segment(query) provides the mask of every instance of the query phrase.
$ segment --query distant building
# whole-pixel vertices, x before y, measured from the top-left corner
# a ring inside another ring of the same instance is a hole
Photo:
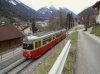
[[[14,48],[20,45],[22,41],[21,40],[21,39],[24,35],[20,32],[22,31],[20,31],[13,25],[0,25],[0,51],[4,51],[6,49]]]
[[[36,21],[36,27],[37,27],[39,31],[47,31],[48,24],[48,20],[43,20],[45,21]]]
[[[28,35],[32,34],[31,28],[29,27],[26,28],[22,31],[24,35]]]
[[[97,1],[93,7],[94,9],[95,7],[96,13],[96,23],[99,23],[100,25],[100,1],[98,1],[98,3]]]

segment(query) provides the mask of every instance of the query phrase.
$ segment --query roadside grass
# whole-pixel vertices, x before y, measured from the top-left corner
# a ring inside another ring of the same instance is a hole
[[[95,26],[94,26],[91,32],[92,34],[96,34],[95,35],[100,37],[100,24],[99,24]]]
[[[57,58],[62,50],[64,46],[63,42],[62,44],[61,42],[59,46],[58,44],[56,49],[54,49],[54,51],[46,58],[45,59],[40,65],[39,63],[39,65],[34,71],[33,69],[33,74],[48,74],[48,73],[52,67]]]
[[[65,63],[65,64],[62,74],[74,74],[74,72],[76,60],[77,46],[78,33],[76,32],[72,33],[69,37],[71,40],[71,47],[69,53],[69,54]]]

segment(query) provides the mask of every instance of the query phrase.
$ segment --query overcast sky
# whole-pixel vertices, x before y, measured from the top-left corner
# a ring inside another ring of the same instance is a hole
[[[57,8],[60,7],[65,7],[77,14],[83,10],[84,9],[96,3],[98,0],[20,0],[20,1],[29,6],[36,10],[37,10],[42,7],[47,6],[48,6],[48,7],[52,5]]]

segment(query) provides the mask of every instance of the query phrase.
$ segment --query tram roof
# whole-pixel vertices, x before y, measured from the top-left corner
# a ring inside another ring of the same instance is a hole
[[[33,34],[34,35],[27,36],[27,40],[30,40],[28,41],[33,40],[46,37],[50,35],[52,35],[61,31],[65,31],[65,29],[64,29],[57,31],[45,32],[41,32]]]

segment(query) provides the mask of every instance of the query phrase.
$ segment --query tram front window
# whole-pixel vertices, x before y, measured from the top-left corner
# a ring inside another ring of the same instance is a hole
[[[23,43],[23,49],[26,50],[32,50],[33,49],[33,45],[31,44],[29,44]]]

